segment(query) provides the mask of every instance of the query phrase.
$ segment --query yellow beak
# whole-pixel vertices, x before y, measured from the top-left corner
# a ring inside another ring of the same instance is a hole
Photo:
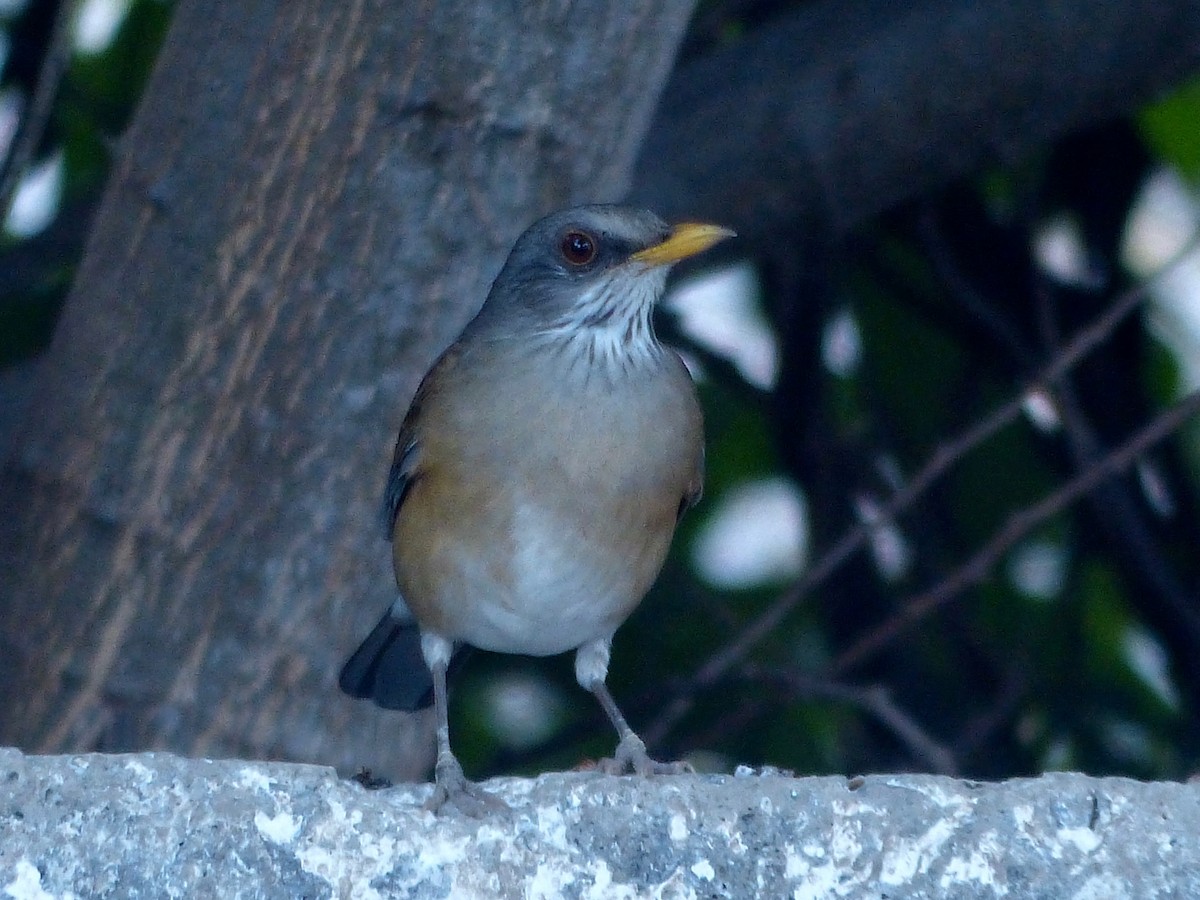
[[[710,224],[692,223],[683,223],[674,227],[670,236],[665,241],[632,254],[631,259],[650,266],[667,265],[703,252],[721,240],[735,236],[735,232],[725,227]]]

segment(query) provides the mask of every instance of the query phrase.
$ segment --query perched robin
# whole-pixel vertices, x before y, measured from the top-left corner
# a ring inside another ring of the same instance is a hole
[[[620,735],[615,757],[600,764],[603,771],[641,774],[681,771],[681,763],[656,763],[623,717],[605,683],[613,634],[639,603],[662,568],[678,520],[701,494],[704,462],[702,415],[691,378],[677,354],[658,342],[650,319],[671,265],[733,234],[714,225],[684,224],[671,228],[650,211],[596,204],[558,212],[535,223],[518,239],[479,312],[424,377],[400,429],[386,490],[385,511],[400,596],[344,667],[339,680],[344,692],[394,710],[436,706],[438,752],[431,809],[450,803],[474,815],[500,802],[467,780],[450,747],[446,695],[447,671],[457,651],[468,645],[493,651],[542,656],[574,650],[577,681],[597,698]]]

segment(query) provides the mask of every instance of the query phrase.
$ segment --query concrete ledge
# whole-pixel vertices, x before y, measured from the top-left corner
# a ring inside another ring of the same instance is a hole
[[[452,814],[436,818],[420,809],[427,785],[368,791],[325,767],[187,759],[165,754],[36,756],[0,749],[0,897],[34,898],[157,897],[680,897],[903,897],[1115,898],[1200,897],[1200,786],[1065,774],[985,784],[928,776],[793,779],[775,774],[638,779],[574,773],[493,780],[488,786],[512,805],[511,813],[478,822]]]

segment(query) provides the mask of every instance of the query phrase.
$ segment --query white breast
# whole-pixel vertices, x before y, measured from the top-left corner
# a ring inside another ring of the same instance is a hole
[[[620,568],[586,550],[576,523],[558,520],[546,511],[527,503],[516,510],[511,523],[510,545],[514,551],[503,580],[476,569],[470,589],[454,605],[463,611],[459,630],[464,640],[485,650],[536,655],[549,655],[564,652],[591,640],[612,635],[630,606],[630,587]],[[465,568],[475,568],[469,560],[463,560]]]

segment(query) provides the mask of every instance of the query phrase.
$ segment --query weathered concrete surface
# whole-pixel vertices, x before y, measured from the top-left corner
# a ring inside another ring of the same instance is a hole
[[[580,773],[494,780],[489,786],[511,804],[512,812],[482,822],[420,811],[428,786],[406,786],[371,792],[323,767],[185,759],[164,754],[35,757],[0,749],[0,897],[34,898],[159,897],[611,897],[1092,898],[1200,898],[1200,786],[1059,774],[989,785],[921,775],[794,779],[775,775],[616,778]]]

